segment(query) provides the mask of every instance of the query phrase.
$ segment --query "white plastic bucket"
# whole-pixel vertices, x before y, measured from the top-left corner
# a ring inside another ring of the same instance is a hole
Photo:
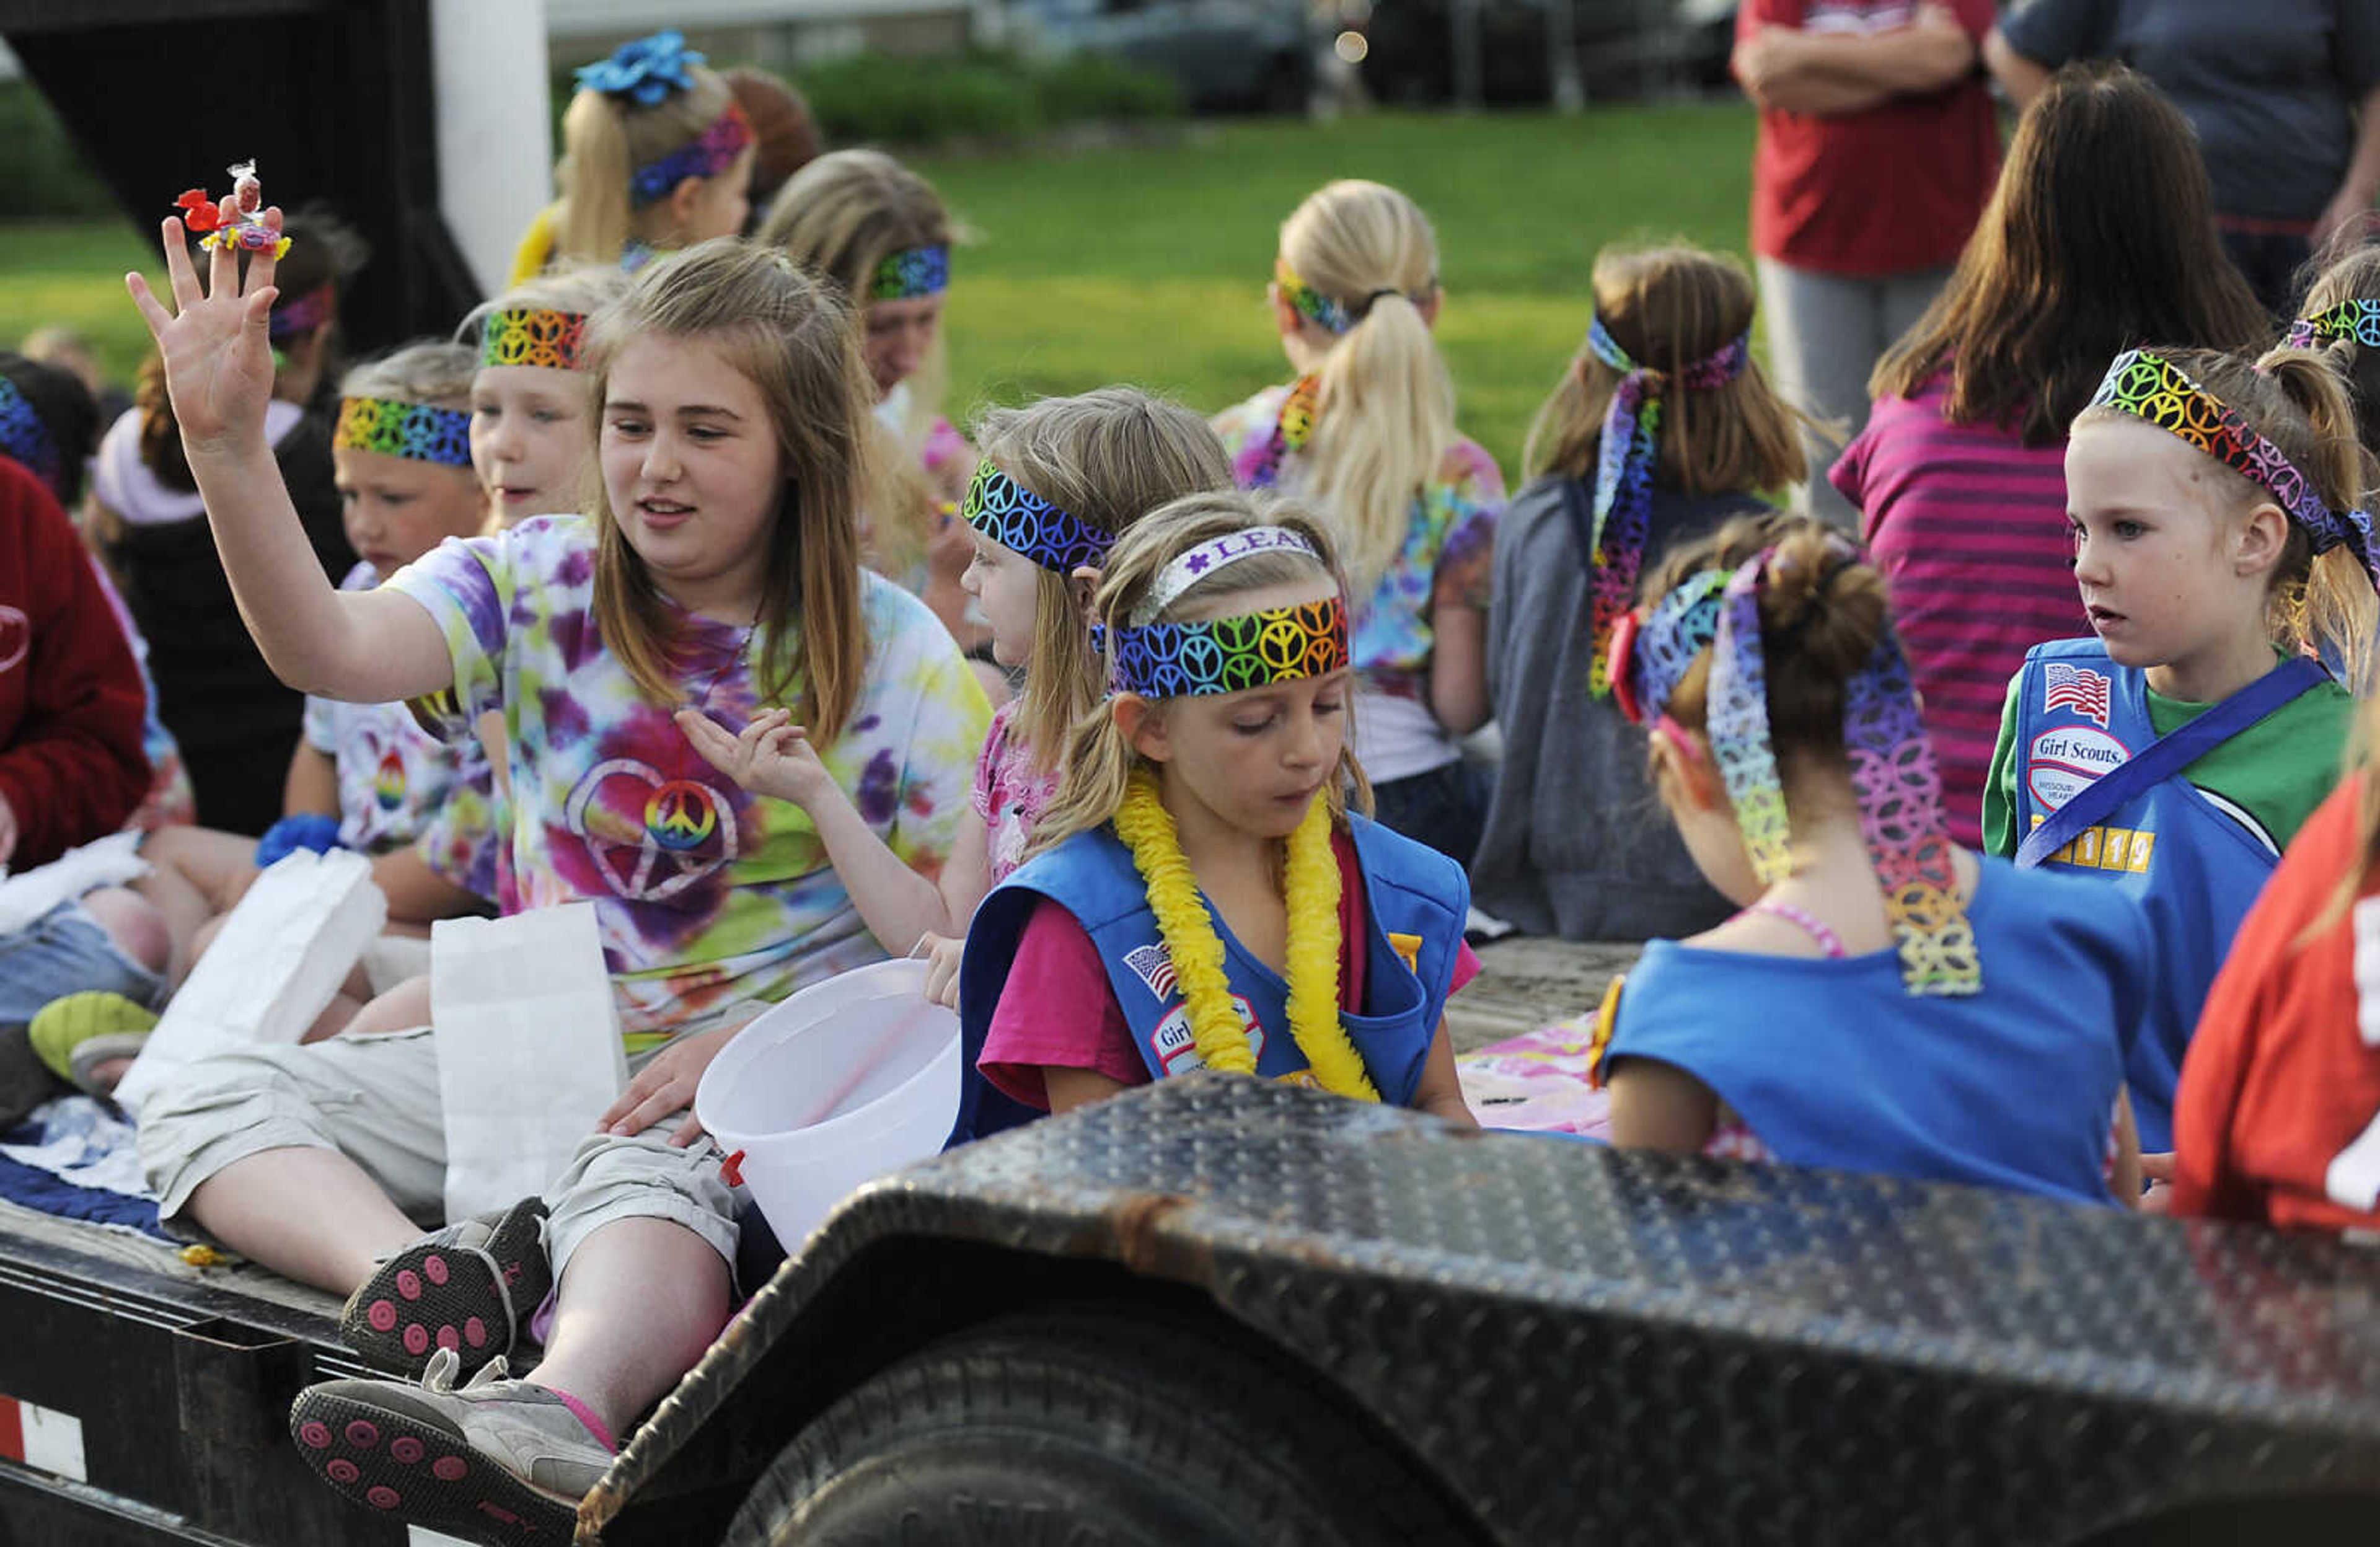
[[[939,1152],[955,1119],[961,1089],[961,1031],[957,1016],[924,998],[926,963],[898,959],[852,970],[795,994],[745,1026],[710,1065],[698,1087],[694,1108],[788,1251],[795,1250],[837,1203],[865,1182]]]

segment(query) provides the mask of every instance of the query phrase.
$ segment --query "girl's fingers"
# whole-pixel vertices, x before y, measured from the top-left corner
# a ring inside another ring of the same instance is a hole
[[[156,298],[143,276],[136,272],[126,274],[126,286],[154,340],[162,341],[162,334],[172,323],[173,317]]]
[[[162,224],[162,243],[170,288],[175,298],[176,313],[186,313],[204,298],[188,255],[187,232],[179,217],[169,216]]]
[[[270,317],[272,310],[277,299],[277,288],[269,287],[252,292],[247,299],[244,324],[247,330],[269,346]]]
[[[707,1131],[698,1117],[689,1115],[671,1137],[670,1143],[673,1147],[688,1147],[707,1136]]]
[[[277,246],[268,246],[252,255],[248,273],[248,287],[250,293],[273,286],[277,265]],[[276,232],[281,228],[281,213],[277,207],[269,207],[257,218],[268,228]]]
[[[210,251],[210,264],[207,295],[212,298],[230,298],[239,294],[237,244],[229,240],[221,240]],[[227,222],[225,226],[219,227],[219,233],[230,229]]]

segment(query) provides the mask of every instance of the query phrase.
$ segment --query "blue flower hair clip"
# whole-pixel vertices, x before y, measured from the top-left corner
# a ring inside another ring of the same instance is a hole
[[[705,54],[686,49],[682,33],[672,28],[622,45],[610,57],[581,67],[575,73],[577,86],[616,98],[625,98],[646,107],[661,104],[674,91],[689,91],[695,84],[690,67],[705,64]]]

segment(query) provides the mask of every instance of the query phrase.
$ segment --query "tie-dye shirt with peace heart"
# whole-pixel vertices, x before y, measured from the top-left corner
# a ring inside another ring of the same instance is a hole
[[[748,794],[709,765],[673,722],[674,705],[653,704],[601,643],[592,614],[594,537],[583,517],[537,518],[496,536],[450,541],[387,582],[424,605],[445,633],[456,689],[437,701],[442,731],[466,738],[483,710],[500,710],[509,737],[512,793],[511,909],[593,902],[631,1050],[652,1045],[690,1019],[738,1001],[770,1001],[887,954],[861,920],[806,813],[795,804]],[[871,829],[908,865],[930,877],[948,856],[971,794],[973,768],[990,720],[984,695],[948,634],[922,604],[881,579],[862,575],[862,611],[870,649],[858,698],[843,736],[818,750]],[[759,708],[752,667],[764,642],[753,631],[684,614],[685,700],[739,730]]]
[[[354,703],[309,696],[304,711],[303,732],[307,745],[332,760],[335,774],[342,845],[375,856],[414,843],[459,794],[464,806],[482,808],[492,781],[485,757],[475,742],[453,746],[424,731],[403,703]],[[382,583],[372,566],[359,562],[342,581],[342,591],[368,591]],[[493,831],[483,826],[476,831],[459,828],[453,841],[460,847],[492,847]]]

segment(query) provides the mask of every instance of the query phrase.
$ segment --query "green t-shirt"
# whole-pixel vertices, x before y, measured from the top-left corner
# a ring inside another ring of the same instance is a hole
[[[2277,850],[2285,848],[2299,828],[2337,786],[2355,709],[2353,697],[2335,681],[2317,686],[2186,766],[2184,776],[2192,785],[2247,814]],[[2015,822],[2019,772],[2016,727],[2022,672],[2010,682],[1985,788],[1983,817],[1985,848],[1991,853],[2013,858],[2022,841]],[[2151,690],[2146,694],[2153,727],[2159,737],[2167,736],[2214,706],[2168,698]]]

